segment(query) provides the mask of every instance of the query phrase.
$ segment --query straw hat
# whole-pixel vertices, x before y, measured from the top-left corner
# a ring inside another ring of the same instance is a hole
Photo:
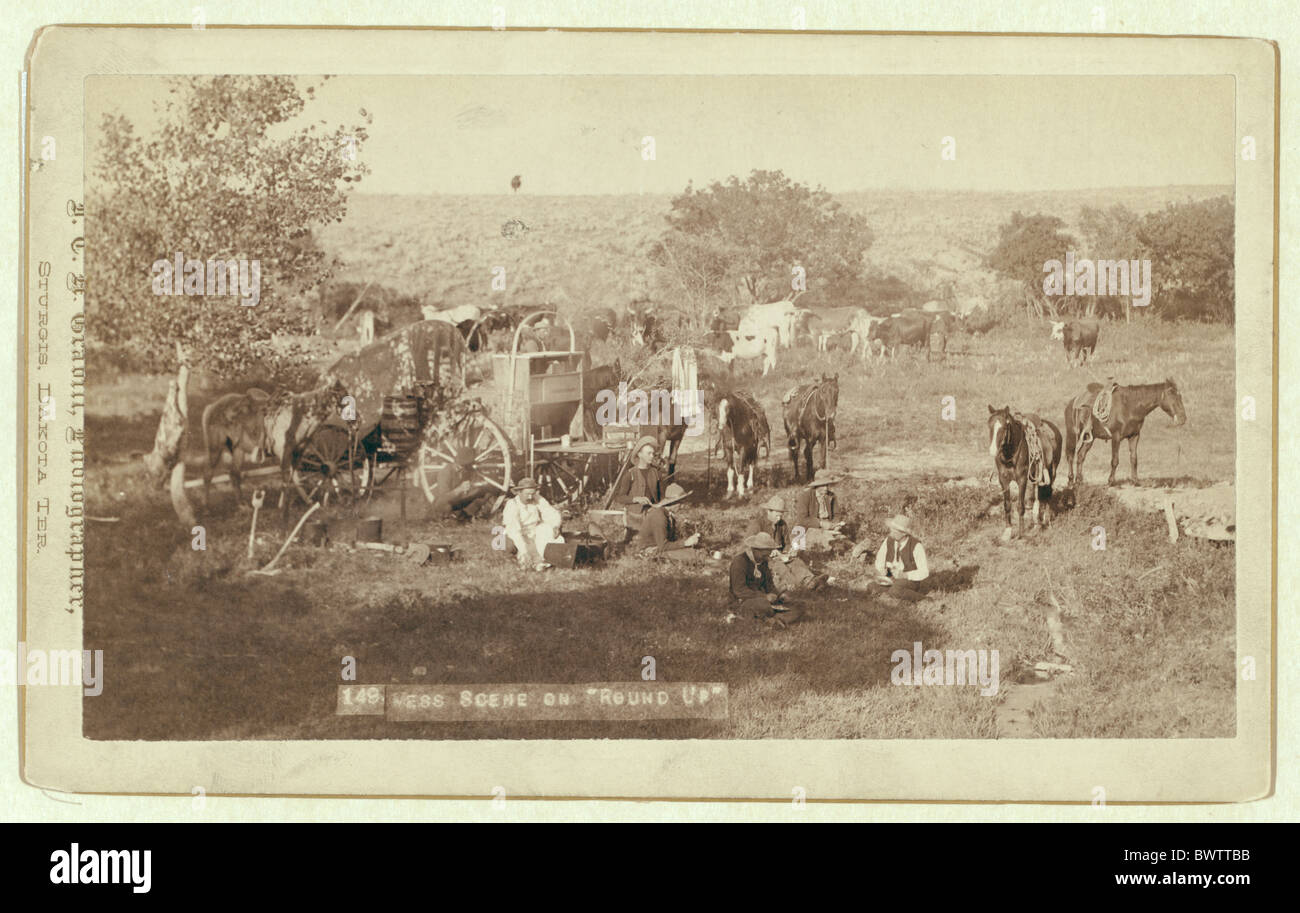
[[[663,499],[655,505],[662,507],[669,506],[683,500],[692,494],[677,483],[671,483],[665,491]]]
[[[913,535],[911,520],[907,515],[900,514],[889,519],[886,524],[888,528],[897,530],[908,535]]]
[[[525,477],[512,486],[512,490],[518,492],[526,490],[537,490],[539,487],[537,482],[530,477]]]
[[[784,512],[785,506],[784,500],[779,496],[774,496],[763,506],[768,510],[780,512]]]
[[[817,470],[812,481],[808,483],[807,487],[811,488],[825,486],[837,483],[839,479],[826,469]]]
[[[748,548],[753,549],[759,549],[774,550],[778,548],[777,541],[768,533],[764,532],[760,532],[750,536],[743,540],[743,544]]]

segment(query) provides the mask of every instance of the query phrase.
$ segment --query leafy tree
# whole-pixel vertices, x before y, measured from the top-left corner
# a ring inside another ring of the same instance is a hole
[[[1046,312],[1054,317],[1062,307],[1069,307],[1068,299],[1054,299],[1043,293],[1044,265],[1051,260],[1064,260],[1066,254],[1075,241],[1064,229],[1064,223],[1059,217],[1042,214],[1024,215],[1016,210],[1007,222],[999,227],[998,243],[988,257],[987,265],[1000,275],[1020,285],[1026,307],[1040,317]]]
[[[1142,246],[1138,238],[1139,216],[1120,203],[1107,208],[1084,206],[1080,208],[1079,227],[1084,240],[1079,256],[1094,259],[1115,260],[1141,258]],[[1132,317],[1132,296],[1114,296],[1098,295],[1088,300],[1087,312],[1090,317],[1095,313],[1115,317],[1122,315],[1129,321]]]
[[[317,89],[290,76],[222,76],[174,78],[167,100],[158,106],[158,128],[143,138],[125,116],[104,116],[94,188],[87,200],[87,326],[93,342],[126,350],[137,367],[155,371],[171,367],[175,341],[180,341],[196,363],[225,375],[245,374],[259,360],[301,362],[305,356],[270,344],[273,334],[309,334],[314,327],[304,292],[330,277],[326,257],[313,240],[312,228],[344,218],[349,190],[369,170],[358,158],[372,116],[362,108],[360,124],[330,128],[323,120],[289,129],[285,126],[303,114]],[[242,306],[237,297],[157,296],[153,290],[155,260],[173,261],[178,251],[187,259],[261,261],[260,300],[255,307]]]
[[[1137,230],[1137,237],[1152,265],[1152,285],[1153,307],[1166,318],[1184,316],[1231,323],[1235,316],[1234,278],[1234,204],[1228,196],[1208,200],[1170,204],[1163,210],[1144,215]]]
[[[780,171],[754,170],[744,182],[734,176],[700,191],[691,186],[672,201],[668,230],[650,250],[651,262],[670,273],[692,310],[700,309],[739,285],[751,301],[762,302],[787,297],[792,291],[793,266],[803,267],[808,285],[829,291],[859,278],[863,255],[874,239],[863,217],[848,213],[828,192],[791,181]]]

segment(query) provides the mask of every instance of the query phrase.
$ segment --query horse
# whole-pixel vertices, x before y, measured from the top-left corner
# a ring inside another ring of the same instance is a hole
[[[1185,424],[1187,419],[1183,402],[1176,383],[1171,377],[1154,384],[1116,386],[1113,390],[1109,412],[1105,424],[1097,419],[1093,407],[1103,385],[1090,383],[1085,392],[1067,401],[1065,409],[1066,433],[1066,454],[1069,470],[1069,490],[1074,491],[1076,480],[1081,484],[1083,464],[1094,440],[1099,437],[1110,440],[1112,452],[1108,486],[1114,486],[1121,442],[1127,440],[1131,465],[1131,480],[1135,486],[1138,481],[1138,465],[1137,448],[1145,417],[1158,407],[1173,419],[1175,428]]]
[[[1017,485],[1018,508],[1018,535],[1023,536],[1026,488],[1032,484],[1034,490],[1033,519],[1035,526],[1046,527],[1050,522],[1051,512],[1050,499],[1062,451],[1062,436],[1060,430],[1051,422],[1036,415],[1013,413],[1006,405],[999,411],[988,405],[989,451],[997,471],[1004,509],[1007,531],[1011,530],[1011,505],[1010,486],[1013,481]],[[1031,436],[1037,439],[1037,447],[1032,443]],[[1040,517],[1040,504],[1044,509]]]
[[[827,465],[827,450],[835,441],[834,421],[838,400],[838,374],[829,377],[823,374],[819,381],[799,386],[787,393],[783,400],[784,407],[783,416],[789,453],[793,465],[795,482],[799,477],[799,451],[803,448],[807,478],[811,481],[813,474],[813,453],[816,443],[821,442],[823,446],[819,469]]]
[[[718,404],[719,445],[723,450],[727,463],[727,497],[743,498],[746,494],[745,474],[748,469],[750,491],[754,489],[754,467],[758,459],[760,442],[770,459],[770,428],[764,411],[756,399],[748,393],[737,391],[722,395]]]
[[[223,452],[229,452],[231,457],[230,477],[239,501],[243,500],[240,472],[245,454],[257,463],[265,450],[262,410],[270,395],[255,386],[244,393],[229,393],[208,404],[202,415],[201,425],[206,457],[204,467],[204,506],[210,505],[210,488],[213,471],[221,459]]]
[[[282,478],[281,507],[288,508],[284,495],[291,483],[291,474],[305,444],[324,423],[342,415],[342,401],[348,394],[347,387],[336,377],[332,383],[303,393],[281,392],[267,399],[261,406],[261,418],[266,452],[278,459]]]

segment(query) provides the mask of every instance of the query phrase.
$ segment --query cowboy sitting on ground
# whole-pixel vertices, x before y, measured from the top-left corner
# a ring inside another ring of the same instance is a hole
[[[517,559],[521,568],[533,567],[538,572],[552,566],[544,560],[545,545],[564,542],[560,532],[562,518],[559,512],[538,493],[538,484],[532,478],[524,478],[512,488],[516,495],[506,503],[503,512],[503,523],[507,537],[514,545],[517,552]]]
[[[776,542],[775,563],[769,559],[769,568],[776,588],[780,591],[798,588],[819,589],[827,583],[829,578],[825,575],[814,574],[804,561],[797,557],[797,551],[787,534],[788,528],[783,518],[785,503],[781,496],[775,496],[764,505],[764,513],[754,517],[746,531],[746,537],[765,532]]]
[[[664,476],[654,463],[660,443],[654,436],[644,435],[637,440],[631,452],[632,465],[628,467],[619,480],[614,493],[614,503],[624,506],[626,510],[628,529],[640,530],[645,513],[655,504],[663,500],[662,491]]]
[[[669,508],[688,497],[690,493],[677,483],[671,483],[667,488],[661,501],[650,506],[642,516],[640,529],[633,543],[633,547],[647,553],[680,560],[694,557],[692,551],[699,542],[699,532],[694,533],[684,538],[679,538],[680,525],[676,516]]]
[[[831,486],[839,481],[827,469],[821,469],[816,472],[812,481],[800,491],[797,497],[793,526],[804,528],[803,543],[799,547],[813,549],[828,548],[845,537],[842,531],[845,524],[843,520],[836,520],[836,498]]]
[[[785,609],[781,605],[783,598],[772,582],[768,561],[777,544],[770,534],[761,532],[746,538],[743,542],[743,549],[732,558],[729,575],[729,593],[733,613],[737,615],[749,614],[757,618],[768,618]]]
[[[910,518],[900,514],[887,521],[888,532],[876,555],[876,585],[890,588],[892,595],[911,601],[918,600],[925,595],[930,572],[924,547],[912,531]]]

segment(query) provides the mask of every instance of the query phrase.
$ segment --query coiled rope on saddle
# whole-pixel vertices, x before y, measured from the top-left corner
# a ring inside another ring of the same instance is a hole
[[[1093,402],[1091,410],[1091,418],[1095,418],[1098,423],[1104,427],[1110,418],[1114,392],[1118,385],[1113,378],[1108,378],[1107,383],[1102,386]],[[1094,438],[1092,430],[1092,420],[1087,420],[1084,424],[1080,437],[1080,444],[1090,443]],[[1078,407],[1082,412],[1082,406]]]
[[[768,455],[770,455],[770,429],[764,412],[756,398],[747,392],[738,391],[729,395],[739,402],[744,404],[751,414],[751,425],[757,441],[761,440]]]
[[[1028,471],[1029,479],[1037,485],[1042,486],[1051,484],[1051,478],[1043,457],[1042,446],[1037,427],[1034,422],[1026,418],[1016,416],[1017,421],[1021,423],[1029,456]]]

